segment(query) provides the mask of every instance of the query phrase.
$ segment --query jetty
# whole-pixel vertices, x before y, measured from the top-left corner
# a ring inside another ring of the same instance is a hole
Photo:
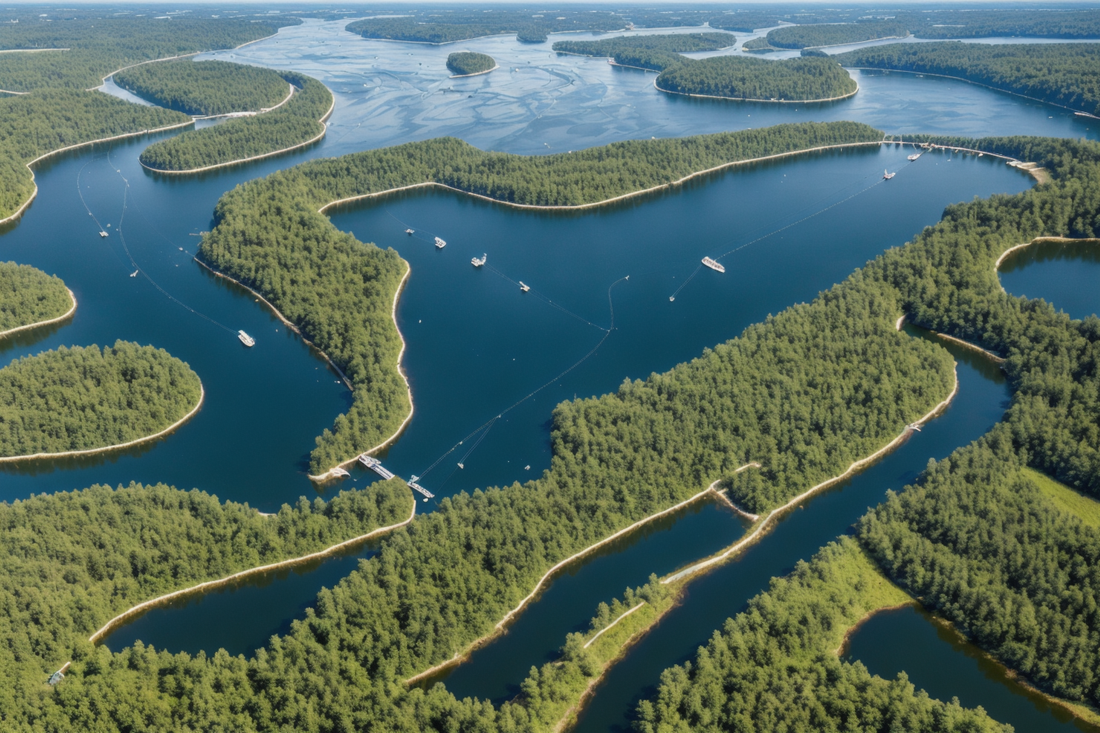
[[[385,480],[393,479],[396,475],[384,467],[379,460],[364,453],[359,456],[357,460],[363,467],[373,471]]]
[[[414,480],[407,481],[407,485],[412,489],[423,495],[425,502],[429,499],[434,498],[434,494],[429,491],[416,482],[415,478]]]

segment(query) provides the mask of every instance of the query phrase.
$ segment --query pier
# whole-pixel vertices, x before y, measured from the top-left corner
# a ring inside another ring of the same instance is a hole
[[[420,485],[414,480],[411,480],[406,483],[410,488],[416,491],[424,496],[426,501],[428,499],[434,498],[434,494],[429,491]]]
[[[358,457],[358,462],[363,466],[373,471],[385,480],[393,479],[395,475],[383,466],[379,460],[366,454],[363,454]]]

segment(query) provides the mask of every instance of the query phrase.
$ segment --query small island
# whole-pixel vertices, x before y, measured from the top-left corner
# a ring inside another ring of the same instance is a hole
[[[113,78],[118,86],[159,105],[194,116],[218,116],[247,112],[260,112],[277,106],[287,100],[292,87],[280,74],[270,69],[222,61],[194,61],[185,59],[137,66],[114,74]]]
[[[453,72],[453,78],[485,74],[494,70],[498,67],[493,57],[481,53],[464,51],[449,54],[446,63],[448,69]]]
[[[0,369],[0,462],[90,453],[137,444],[170,431],[197,412],[204,394],[198,376],[183,362],[154,347],[119,341],[112,347],[71,347],[25,357]]]
[[[655,82],[656,89],[669,93],[744,101],[773,102],[820,102],[831,101],[854,95],[858,90],[858,85],[837,62],[829,58],[807,57],[774,61],[747,57],[720,56],[676,64],[662,71]]]
[[[63,320],[75,311],[76,303],[71,293],[61,280],[30,266],[7,262],[0,264],[0,338],[21,331]]]

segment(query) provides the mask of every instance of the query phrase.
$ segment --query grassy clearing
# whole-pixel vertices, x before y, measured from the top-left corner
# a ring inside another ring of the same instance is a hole
[[[1048,498],[1061,510],[1078,518],[1087,525],[1094,528],[1100,528],[1100,503],[1049,477],[1044,474],[1029,468],[1024,468],[1021,472],[1025,478],[1037,486],[1044,496]]]

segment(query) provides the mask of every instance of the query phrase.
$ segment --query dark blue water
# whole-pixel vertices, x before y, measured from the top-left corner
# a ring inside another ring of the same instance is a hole
[[[1074,719],[1064,708],[1052,705],[1036,692],[1023,686],[1008,675],[1003,667],[990,660],[977,648],[963,639],[953,630],[936,623],[929,614],[911,607],[878,613],[858,628],[850,637],[844,655],[846,660],[862,662],[872,674],[891,680],[904,671],[910,682],[934,698],[948,700],[956,696],[964,707],[983,707],[995,720],[1011,723],[1017,731],[1097,731],[1097,727]]]
[[[948,347],[958,362],[959,394],[947,410],[884,459],[848,481],[806,502],[805,509],[792,510],[765,538],[745,550],[738,558],[689,583],[683,603],[671,610],[653,630],[626,653],[625,657],[612,667],[587,707],[581,712],[575,731],[584,732],[628,731],[639,700],[654,695],[662,669],[694,659],[697,649],[729,618],[744,610],[749,599],[767,589],[770,578],[788,574],[799,560],[809,559],[820,547],[844,533],[868,509],[878,504],[887,490],[899,490],[918,476],[930,458],[940,459],[982,435],[999,420],[1009,402],[1009,389],[999,369],[965,350]]]
[[[999,272],[1002,285],[1009,294],[1030,298],[1041,298],[1077,320],[1100,313],[1100,244],[1095,242],[1065,243],[1044,243],[1032,245],[1016,252],[1003,262]]]

